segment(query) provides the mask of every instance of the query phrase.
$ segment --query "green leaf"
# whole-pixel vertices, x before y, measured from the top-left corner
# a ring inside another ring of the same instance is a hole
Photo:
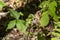
[[[48,11],[51,13],[49,13],[52,18],[55,14],[55,9],[56,11],[55,7],[50,7]],[[54,10],[54,11],[53,12],[53,10]]]
[[[14,26],[15,28],[16,20],[13,20],[9,22],[7,28],[8,29],[12,29]]]
[[[59,26],[60,28],[60,22],[56,22],[57,26]]]
[[[17,19],[19,19],[20,15],[18,12],[12,9],[9,9],[10,13],[11,16]]]
[[[50,6],[53,7],[57,7],[57,3],[58,2],[54,1],[50,3],[49,6],[50,8]]]
[[[54,1],[49,4],[49,8],[48,9],[50,10],[47,10],[51,13],[49,13],[52,18],[53,16],[54,21],[58,21],[59,20],[57,15],[55,13],[57,5],[57,3],[58,2]]]
[[[21,12],[18,13],[22,16],[23,16],[23,13]]]
[[[59,19],[57,15],[55,14],[53,18],[55,22],[56,21],[59,21]]]
[[[16,26],[18,30],[19,30],[25,33],[26,31],[26,27],[23,20],[17,20]]]
[[[51,40],[60,40],[60,39],[56,38],[51,38]]]
[[[38,39],[39,40],[45,40],[45,36],[43,36],[43,33],[38,33],[37,37]]]
[[[55,10],[56,11],[55,7],[52,7],[50,4],[49,9],[48,11],[51,13],[49,13],[52,18],[55,14]],[[53,10],[54,10],[54,11],[53,12]]]
[[[30,26],[28,25],[31,24],[32,20],[33,19],[26,19],[26,26]]]
[[[56,1],[58,2],[58,5],[60,5],[60,0]]]
[[[53,17],[55,14],[57,3],[58,2],[54,1],[49,4],[49,9],[48,7],[49,10],[47,11],[49,11],[51,16]]]
[[[46,12],[43,12],[42,16],[40,21],[42,26],[47,26],[49,22],[49,18],[47,10]]]
[[[52,35],[60,37],[60,33],[56,32],[52,32]]]
[[[54,29],[54,31],[56,31],[60,32],[60,29]]]
[[[0,9],[1,11],[3,7],[7,5],[2,1],[0,1]]]
[[[31,25],[32,19],[34,19],[34,15],[32,14],[30,14],[26,20],[26,26],[29,26],[30,23]]]
[[[39,8],[46,8],[46,6],[50,3],[47,1],[43,1],[39,6]]]
[[[31,13],[28,17],[28,19],[33,19],[34,17],[33,13],[32,15]]]

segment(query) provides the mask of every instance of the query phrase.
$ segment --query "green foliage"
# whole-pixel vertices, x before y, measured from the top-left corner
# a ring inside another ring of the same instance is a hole
[[[38,40],[45,40],[45,36],[43,36],[43,33],[38,33]]]
[[[55,23],[59,28],[60,26],[60,22],[55,22]]]
[[[30,14],[26,20],[26,26],[29,26],[30,23],[31,25],[32,19],[34,19],[34,15],[32,14]]]
[[[60,40],[60,39],[59,39],[60,38],[60,26],[60,22],[57,14],[56,13],[56,7],[58,6],[57,1],[53,0],[53,1],[50,0],[46,1],[46,0],[42,2],[39,6],[41,8],[42,8],[43,13],[46,13],[43,15],[42,13],[41,21],[40,19],[42,26],[47,26],[49,22],[49,19],[51,18],[53,18],[54,22],[54,26],[55,28],[53,30],[52,35],[53,37],[53,35],[56,36],[52,38],[50,39],[53,40]],[[52,16],[49,18],[48,14],[49,15]],[[48,12],[45,12],[46,10]],[[59,2],[59,1],[58,0],[58,2]],[[55,38],[58,37],[58,38]]]
[[[57,1],[60,6],[60,0]]]
[[[53,2],[47,1],[43,1],[45,2],[41,2],[43,3],[39,5],[40,9],[41,7],[43,11],[48,11],[48,14],[52,17],[54,17],[52,18],[56,21],[58,21],[58,17],[55,12],[56,11],[57,3],[56,1],[51,1]]]
[[[11,29],[16,26],[17,29],[25,33],[26,31],[26,27],[25,22],[26,21],[22,20],[19,19],[20,15],[23,16],[23,13],[22,12],[18,12],[12,9],[9,9],[10,15],[11,16],[14,18],[15,18],[15,20],[11,20],[8,25],[7,29]]]
[[[19,19],[20,15],[23,15],[22,12],[18,13],[18,12],[12,9],[9,9],[10,15],[15,18],[18,19]]]
[[[54,32],[52,32],[52,35],[60,37],[60,33]]]
[[[2,1],[0,1],[0,12],[5,5],[6,7],[6,4]]]
[[[57,3],[58,2],[54,1],[50,3],[49,6],[48,11],[51,13],[48,13],[52,16],[50,17],[54,17],[52,18],[56,21],[58,21],[58,17],[55,12],[56,11]]]
[[[14,26],[15,28],[16,20],[13,20],[9,22],[8,25],[7,29],[12,29]]]
[[[46,0],[43,1],[40,3],[39,8],[42,8],[40,10],[42,10],[42,15],[41,15],[41,18],[39,19],[40,20],[40,24],[38,25],[39,27],[42,26],[43,29],[41,30],[42,31],[42,33],[40,32],[37,37],[39,38],[37,40],[45,40],[46,38],[45,37],[47,36],[42,34],[44,34],[45,27],[48,26],[52,18],[53,21],[54,22],[54,29],[51,31],[51,35],[52,37],[51,37],[51,40],[60,40],[60,21],[59,20],[60,18],[59,17],[60,17],[60,15],[58,16],[57,10],[59,12],[57,9],[60,9],[58,8],[58,5],[60,5],[60,1],[56,1],[56,0],[48,0],[46,1]],[[18,12],[15,10],[8,8],[8,10],[9,11],[10,15],[13,18],[13,20],[9,21],[8,25],[7,25],[7,30],[11,29],[15,27],[20,31],[24,32],[25,33],[28,26],[31,26],[29,24],[32,24],[32,21],[35,17],[33,14],[30,14],[28,15],[27,19],[25,19],[25,21],[23,19],[21,20],[21,18],[19,17],[24,16],[23,13],[20,11],[20,12]],[[4,6],[6,6],[6,4],[4,2],[0,1],[0,10],[2,10]],[[25,11],[23,10],[23,11]],[[37,28],[39,28],[37,27]],[[47,33],[47,31],[46,32]],[[57,38],[57,37],[59,37]],[[58,3],[59,3],[59,4]],[[40,25],[41,24],[41,25]],[[35,25],[34,25],[35,26]]]
[[[42,2],[39,6],[41,8],[46,8],[46,6],[47,6],[49,2],[47,1]]]
[[[21,20],[17,20],[16,26],[18,30],[23,31],[21,32],[26,32],[26,28],[25,21]]]
[[[56,38],[51,38],[51,40],[60,40],[60,39]]]
[[[55,28],[53,29],[54,31],[53,30],[52,35],[56,36],[60,38],[60,22],[55,22]]]
[[[40,21],[42,26],[44,27],[44,26],[48,25],[49,21],[49,18],[47,10],[46,12],[43,12],[42,16]]]

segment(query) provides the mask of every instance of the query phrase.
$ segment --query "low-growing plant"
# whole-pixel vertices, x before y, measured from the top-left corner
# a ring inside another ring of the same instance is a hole
[[[43,8],[41,10],[43,11],[42,16],[40,20],[41,24],[41,26],[45,27],[46,26],[50,23],[48,22],[52,20],[49,19],[52,18],[54,23],[54,28],[52,32],[51,31],[51,35],[54,37],[51,37],[51,40],[60,40],[60,36],[59,38],[60,32],[59,34],[60,30],[59,32],[60,28],[59,27],[60,24],[59,17],[56,12],[56,9],[58,5],[57,2],[58,1],[52,0],[45,1],[47,0],[43,1],[39,6],[39,8]]]
[[[60,1],[58,0],[59,1],[55,0],[44,0],[39,4],[38,8],[41,10],[42,10],[42,13],[40,14],[42,14],[40,19],[39,20],[40,24],[37,26],[35,27],[41,26],[43,30],[40,30],[42,31],[38,33],[37,38],[36,40],[45,40],[47,36],[47,35],[46,36],[44,31],[47,25],[48,26],[50,23],[50,21],[53,21],[52,25],[53,23],[54,25],[52,26],[54,26],[53,30],[49,32],[52,32],[50,34],[51,38],[49,39],[54,40],[60,40],[60,19],[59,21],[60,17],[60,13],[59,15],[60,11],[59,13],[60,8],[59,10],[60,3]],[[29,24],[32,24],[32,20],[36,17],[35,16],[34,14],[30,14],[30,12],[26,20],[21,19],[20,17],[25,15],[23,13],[22,11],[19,12],[10,8],[8,8],[9,14],[13,19],[8,22],[6,30],[13,29],[15,26],[19,31],[23,31],[21,32],[26,33],[27,27],[31,25]],[[0,1],[0,11],[2,11],[2,9],[6,6],[8,6],[2,1]],[[47,33],[47,31],[45,32]],[[58,11],[58,14],[57,12]],[[35,23],[35,25],[36,25],[36,24]],[[40,8],[41,8],[41,9],[40,9]],[[58,9],[58,10],[57,10],[57,9]]]
[[[16,19],[10,21],[8,24],[7,29],[11,29],[15,27],[15,25],[17,29],[25,33],[26,32],[26,28],[27,28],[25,24],[25,21],[20,19],[19,20],[20,16],[23,16],[23,13],[22,12],[18,12],[12,9],[9,9],[10,15],[12,17]]]

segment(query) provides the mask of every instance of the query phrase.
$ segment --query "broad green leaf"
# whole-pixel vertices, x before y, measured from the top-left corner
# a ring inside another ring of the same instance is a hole
[[[50,4],[49,9],[50,10],[48,10],[51,17],[53,17],[55,14],[56,8],[51,6]]]
[[[59,21],[58,17],[55,13],[55,9],[53,8],[51,8],[49,9],[50,13],[49,13],[52,18],[53,16],[54,21]],[[54,11],[53,12],[53,10],[54,10]]]
[[[49,11],[50,16],[53,17],[55,14],[55,9],[56,11],[55,7],[50,7],[48,11]]]
[[[17,20],[16,26],[18,30],[19,30],[25,33],[26,31],[26,27],[23,20]]]
[[[51,16],[53,17],[55,14],[57,4],[56,1],[51,2],[49,5],[49,9],[48,7],[49,10],[47,11],[49,11]]]
[[[54,1],[50,3],[49,6],[49,10],[47,10],[51,13],[49,13],[51,17],[54,17],[52,18],[56,21],[58,21],[58,17],[55,13],[57,5],[57,3],[58,2]]]
[[[18,12],[12,9],[9,9],[10,15],[15,18],[18,19],[19,19],[20,15]]]
[[[43,12],[42,16],[40,21],[42,26],[47,26],[49,22],[49,18],[47,10],[46,12]]]
[[[0,9],[1,11],[3,7],[7,5],[2,1],[0,1]]]
[[[9,22],[7,28],[8,29],[12,29],[14,26],[15,28],[16,20],[13,20]]]

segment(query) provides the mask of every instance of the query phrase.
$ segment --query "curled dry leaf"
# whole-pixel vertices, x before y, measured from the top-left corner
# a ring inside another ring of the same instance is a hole
[[[0,12],[0,20],[3,16],[4,17],[9,13],[7,12]]]

